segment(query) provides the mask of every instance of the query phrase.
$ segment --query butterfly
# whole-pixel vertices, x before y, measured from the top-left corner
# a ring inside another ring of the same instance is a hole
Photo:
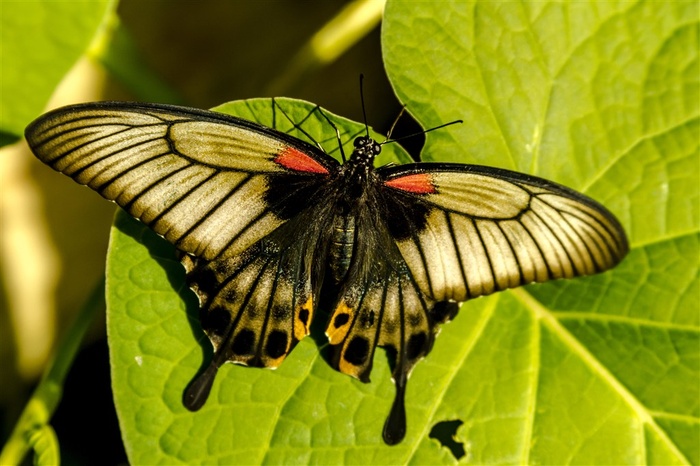
[[[422,162],[373,166],[384,145],[371,138],[369,132],[355,136],[353,153],[341,163],[318,146],[255,122],[216,112],[160,104],[100,102],[61,107],[38,118],[24,132],[32,151],[43,162],[112,200],[180,250],[188,284],[199,298],[201,325],[215,349],[210,365],[187,387],[183,403],[193,411],[204,405],[220,365],[229,362],[258,367],[277,368],[300,340],[309,334],[313,317],[321,310],[328,312],[326,332],[331,348],[330,364],[339,371],[368,383],[376,347],[388,349],[396,391],[382,434],[386,444],[398,444],[406,434],[405,394],[408,378],[415,364],[430,352],[440,325],[454,318],[462,301],[530,283],[599,273],[617,265],[629,250],[626,235],[618,220],[601,204],[575,191],[545,179],[499,168],[463,164]]]

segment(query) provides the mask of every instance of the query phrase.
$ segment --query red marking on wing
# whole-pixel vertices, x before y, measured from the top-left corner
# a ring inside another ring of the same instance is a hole
[[[274,158],[274,162],[286,168],[296,171],[312,173],[325,174],[329,173],[328,169],[306,154],[292,147],[286,147],[283,151]]]
[[[437,192],[436,186],[433,183],[430,174],[424,173],[415,174],[398,177],[385,182],[386,186],[416,194],[433,194]]]

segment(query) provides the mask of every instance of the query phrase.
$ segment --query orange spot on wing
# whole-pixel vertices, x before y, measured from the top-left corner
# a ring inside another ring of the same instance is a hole
[[[326,330],[326,334],[330,344],[335,345],[341,343],[350,329],[354,310],[343,301],[342,301],[336,308]],[[336,318],[341,315],[346,316],[341,325],[337,325],[337,322]]]
[[[295,309],[294,330],[293,328],[294,336],[297,340],[301,340],[310,333],[310,326],[313,315],[313,301],[310,296],[305,303]],[[303,313],[305,313],[305,318],[301,318]]]
[[[366,383],[370,380],[363,380],[362,373],[362,366],[356,366],[348,362],[343,358],[341,358],[338,364],[338,370],[343,373],[347,375],[351,376]]]
[[[287,147],[273,159],[278,164],[284,167],[295,171],[311,173],[328,174],[329,172],[324,166],[308,155],[292,147]]]
[[[432,194],[437,192],[437,190],[430,175],[426,173],[420,173],[416,174],[412,174],[398,177],[385,182],[385,185],[392,188],[416,194]]]

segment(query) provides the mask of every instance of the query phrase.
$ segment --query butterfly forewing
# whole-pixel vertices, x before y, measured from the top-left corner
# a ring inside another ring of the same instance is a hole
[[[411,205],[410,199],[421,208],[421,215],[409,218],[399,235],[394,235],[403,256],[424,293],[437,301],[452,300],[460,301],[529,283],[596,273],[612,267],[624,257],[628,248],[624,232],[616,219],[600,204],[563,186],[534,177],[495,168],[452,164],[426,164],[406,165],[377,170],[384,181],[386,197],[400,199],[391,202],[398,205]],[[417,180],[417,171],[423,178],[420,184]]]
[[[275,215],[275,206],[270,206],[265,197],[271,177],[303,173],[305,183],[313,185],[336,168],[337,162],[310,145],[247,121],[212,112],[149,104],[96,103],[62,109],[46,114],[27,128],[27,139],[34,152],[41,160],[117,203],[185,252],[210,260],[222,255],[238,255],[287,220]]]

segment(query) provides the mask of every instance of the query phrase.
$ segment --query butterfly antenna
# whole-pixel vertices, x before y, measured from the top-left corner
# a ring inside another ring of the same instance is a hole
[[[325,150],[322,145],[305,130],[301,126],[310,116],[317,109],[321,110],[318,106],[313,110],[302,120],[298,123],[295,123],[293,119],[289,115],[277,102],[274,98],[272,98],[273,106],[276,106],[288,121],[298,130],[303,134],[311,141],[322,151],[325,153]],[[273,119],[275,114],[273,110]]]
[[[276,109],[278,105],[274,97],[271,98],[272,104],[272,128],[276,129],[277,127],[277,116]]]
[[[413,137],[431,132],[451,125],[458,124],[462,124],[464,120],[455,120],[450,122],[449,122],[429,129],[414,133],[395,139],[391,139],[387,138],[387,140],[383,142],[383,144],[388,143],[392,143],[396,142]],[[393,125],[392,128],[393,131]]]
[[[361,108],[362,106],[363,119],[365,127],[367,139],[368,138],[370,137],[367,123],[366,108],[365,109],[364,93],[363,82],[364,78],[363,74],[360,74],[359,78],[360,90]]]

